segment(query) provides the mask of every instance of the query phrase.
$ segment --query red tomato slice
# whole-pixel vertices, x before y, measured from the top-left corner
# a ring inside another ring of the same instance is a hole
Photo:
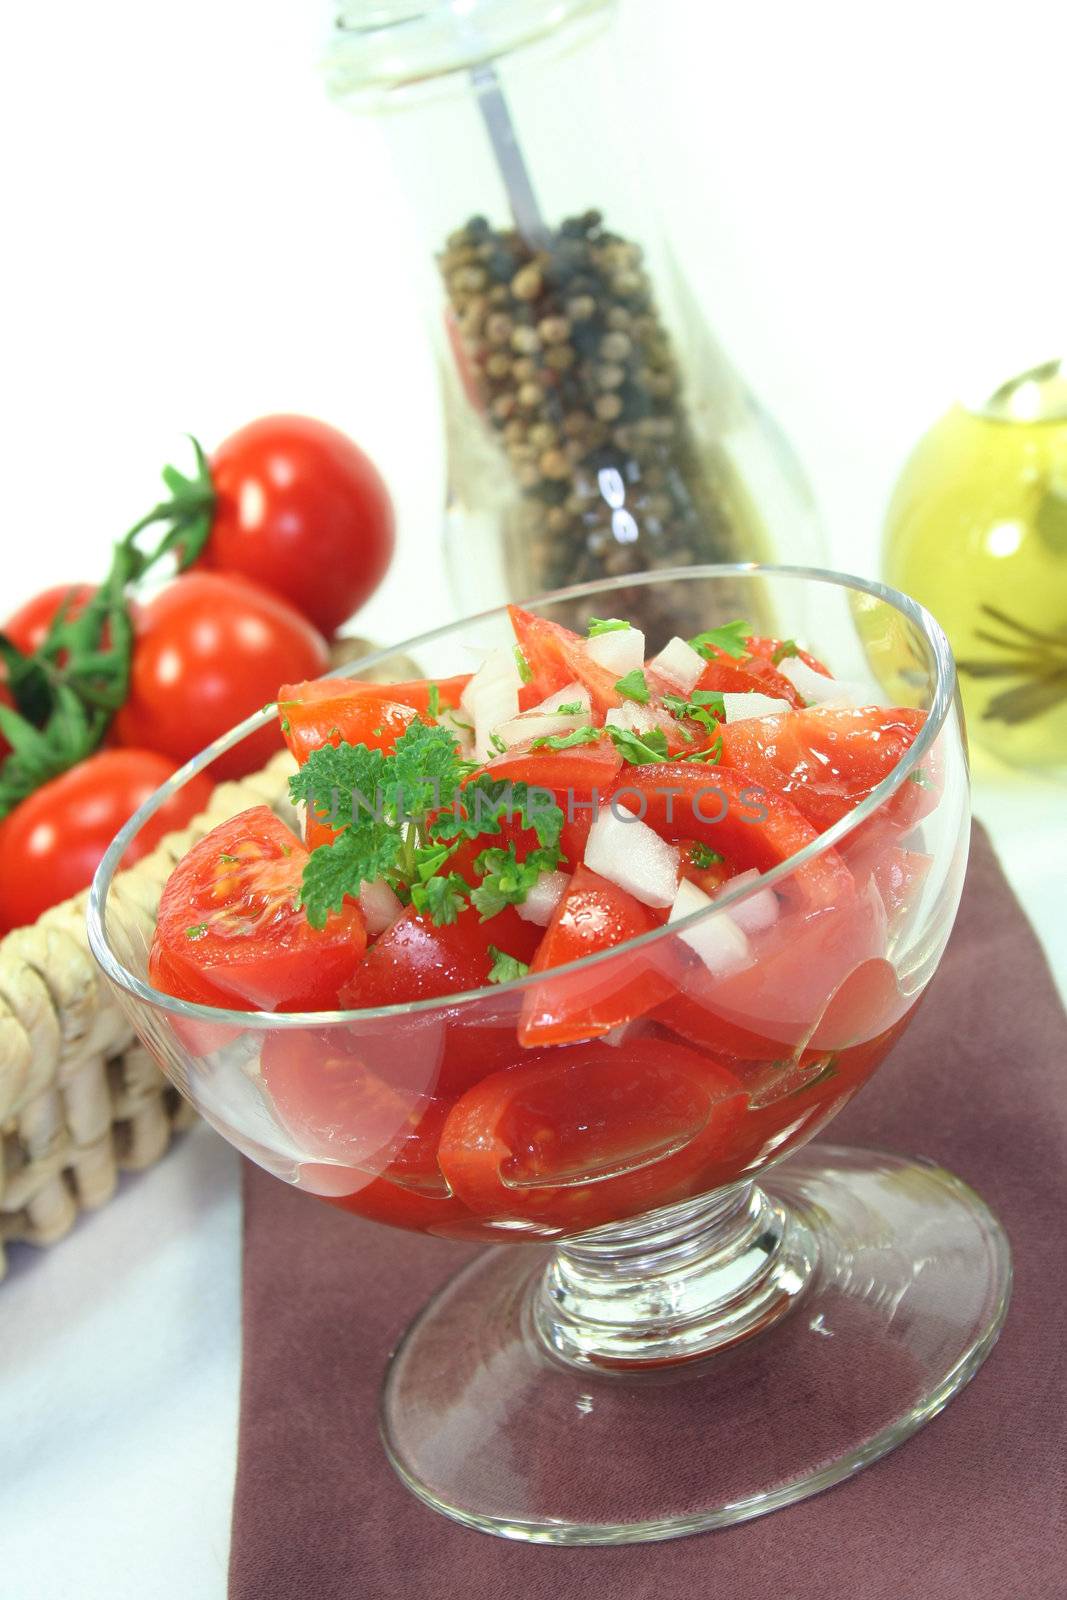
[[[263,1083],[277,1117],[304,1157],[332,1158],[374,1177],[387,1174],[392,1181],[424,1194],[447,1194],[436,1160],[437,1139],[452,1102],[427,1092],[435,1075],[434,1055],[417,1052],[414,1044],[425,1044],[425,1032],[397,1027],[390,1030],[369,1028],[344,1034],[329,1030],[270,1035],[260,1056]]]
[[[602,737],[596,742],[558,750],[532,749],[528,746],[518,746],[496,757],[482,770],[495,780],[503,780],[551,790],[564,797],[569,790],[584,799],[597,790],[604,797],[610,793],[622,765],[622,757],[608,737]]]
[[[665,839],[703,842],[725,856],[739,870],[755,867],[764,872],[793,856],[817,837],[816,830],[787,799],[737,771],[686,763],[663,763],[626,768],[614,792]],[[854,880],[839,853],[829,850],[793,872],[781,889],[788,901],[811,907],[832,906],[854,891]]]
[[[743,772],[751,781],[783,794],[818,831],[825,831],[867,797],[875,786],[889,775],[911,745],[925,722],[925,712],[903,709],[821,707],[740,721],[722,728],[722,766]],[[926,793],[919,784],[906,783],[891,802],[894,820],[901,826],[909,825],[924,808]]]
[[[793,706],[800,706],[804,701],[789,679],[760,657],[750,656],[742,660],[735,659],[713,647],[705,647],[712,649],[713,654],[696,685],[698,690],[738,693],[755,691],[784,699]]]
[[[679,963],[673,999],[657,1013],[657,1020],[681,1036],[715,1050],[755,1061],[791,1055],[798,1047],[840,1048],[883,1030],[894,1018],[885,1014],[885,990],[880,976],[886,944],[886,914],[879,898],[870,891],[858,893],[853,889],[836,903],[812,911],[786,912],[772,928],[752,939],[752,964],[725,977],[714,977],[680,941],[671,947]],[[836,997],[846,984],[852,987],[839,1001]]]
[[[163,891],[155,935],[159,963],[177,986],[188,980],[189,992],[178,996],[206,1002],[209,992],[218,1006],[275,1011],[335,1009],[339,991],[359,961],[367,941],[360,907],[348,904],[319,931],[294,904],[308,852],[267,807],[256,807],[227,820],[202,839],[176,866]]]
[[[328,679],[281,686],[278,692],[278,711],[284,740],[299,763],[303,764],[314,750],[343,742],[364,745],[391,753],[397,739],[418,716],[418,710],[393,694],[393,690],[342,679]]]
[[[536,685],[538,692],[534,704],[576,681],[589,690],[594,718],[602,720],[606,711],[622,704],[622,697],[615,687],[618,676],[589,657],[586,640],[560,624],[538,617],[515,606],[509,606],[509,613],[517,640],[532,674],[531,686]]]
[[[637,1039],[613,1048],[594,1044],[540,1054],[529,1063],[486,1078],[457,1102],[445,1123],[437,1158],[451,1189],[476,1214],[497,1220],[528,1219],[571,1233],[664,1205],[714,1186],[728,1168],[732,1144],[748,1100],[737,1079],[721,1065],[661,1039]]]
[[[588,971],[553,977],[524,991],[518,1037],[522,1045],[565,1044],[597,1037],[653,1009],[672,992],[672,975],[662,967],[666,957],[653,950],[636,952],[600,963]],[[539,973],[612,948],[662,925],[665,914],[651,910],[614,884],[579,865],[549,924],[530,968]]]
[[[775,638],[763,636],[750,636],[745,643],[751,655],[775,668],[774,656],[783,646],[783,642]],[[831,676],[828,668],[818,659],[805,650],[796,648],[796,656],[812,670],[827,678]],[[764,670],[753,663],[752,670],[758,673]],[[784,677],[784,674],[778,673],[777,677]]]
[[[398,921],[376,940],[343,989],[341,1003],[346,1007],[375,1008],[465,992],[487,986],[492,960],[488,953],[490,944],[523,962],[530,962],[542,930],[518,917],[511,906],[484,923],[474,908],[463,911],[454,923],[438,926],[409,907]]]
[[[531,673],[531,681],[525,686],[531,706],[575,681],[568,663],[568,654],[572,647],[581,643],[579,636],[561,625],[535,615],[511,604],[508,609],[516,640]]]

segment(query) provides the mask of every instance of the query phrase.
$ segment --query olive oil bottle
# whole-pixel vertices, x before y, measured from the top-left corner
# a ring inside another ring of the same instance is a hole
[[[903,470],[888,511],[882,560],[887,581],[927,605],[945,629],[956,655],[971,741],[1011,764],[1067,772],[1067,364],[1056,361],[1012,378],[978,407],[955,406],[922,438]]]

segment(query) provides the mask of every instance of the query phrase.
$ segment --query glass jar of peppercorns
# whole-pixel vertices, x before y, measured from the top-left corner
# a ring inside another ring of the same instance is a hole
[[[640,170],[638,117],[615,63],[615,0],[345,0],[327,65],[332,93],[355,108],[386,113],[396,161],[430,239],[441,289],[435,314],[442,357],[448,461],[448,554],[457,601],[467,610],[607,576],[703,563],[760,560],[817,561],[821,544],[810,493],[794,457],[718,347],[676,268]],[[619,596],[619,613],[670,633],[709,625],[706,617],[685,619],[683,595],[664,585]]]

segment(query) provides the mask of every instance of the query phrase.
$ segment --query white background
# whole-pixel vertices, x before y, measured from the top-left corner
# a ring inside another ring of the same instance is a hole
[[[350,431],[383,465],[401,512],[401,555],[360,626],[385,638],[426,627],[445,607],[439,551],[442,466],[433,374],[417,306],[415,230],[395,194],[379,132],[329,106],[315,70],[330,13],[318,0],[99,0],[5,6],[0,24],[0,105],[3,175],[1,614],[45,583],[99,574],[108,543],[155,499],[157,469],[191,429],[210,447],[241,422],[278,408],[316,412]],[[1063,349],[1067,230],[1063,150],[1063,8],[1053,0],[984,8],[941,0],[881,7],[839,0],[731,5],[704,0],[626,0],[624,22],[677,249],[721,341],[796,445],[821,501],[836,566],[875,573],[882,507],[907,449],[956,392],[988,373],[1000,377]],[[223,1596],[236,1409],[238,1216],[234,1157],[204,1130],[47,1257],[21,1257],[0,1294],[0,1594],[7,1600]],[[1063,791],[987,772],[976,798],[1063,980],[1067,954],[1049,861]]]

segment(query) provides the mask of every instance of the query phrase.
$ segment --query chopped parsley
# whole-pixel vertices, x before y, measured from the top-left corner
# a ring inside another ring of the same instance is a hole
[[[634,669],[617,681],[614,686],[616,691],[625,698],[643,704],[647,704],[650,698],[650,692],[644,672],[640,669]]]
[[[689,859],[692,865],[699,870],[706,870],[716,865],[724,864],[725,859],[722,854],[699,842],[691,843],[688,850]]]
[[[429,687],[428,696],[428,712],[435,720],[440,716],[440,693],[439,686],[435,683],[431,683]]]
[[[707,659],[712,658],[715,648],[733,659],[742,659],[748,655],[747,640],[752,630],[749,622],[741,620],[736,620],[718,628],[707,630],[689,640],[690,646]]]
[[[588,626],[588,637],[592,639],[608,633],[629,629],[631,625],[628,621],[617,619],[606,619],[590,618]]]
[[[794,639],[788,639],[778,643],[772,652],[771,659],[773,665],[777,666],[785,659],[799,657],[800,651]]]
[[[931,790],[935,787],[931,780],[922,767],[920,767],[908,774],[908,780],[925,789]]]
[[[716,732],[720,722],[725,719],[724,699],[721,692],[694,689],[687,698],[671,694],[663,695],[663,703],[676,719],[688,718],[695,721],[709,732]]]
[[[563,704],[557,707],[554,714],[561,715],[580,715],[588,709],[580,700]]]
[[[185,934],[188,940],[199,940],[208,934],[208,928],[206,923],[202,923],[185,928]]]
[[[492,962],[489,974],[489,982],[493,984],[503,983],[525,977],[529,971],[529,966],[492,945],[488,945],[488,953]]]
[[[591,725],[577,728],[564,734],[543,736],[532,741],[531,749],[541,749],[560,750],[595,742],[600,738],[602,730]]]
[[[496,754],[505,754],[509,747],[496,731],[490,733],[490,738],[489,742],[491,747]]]
[[[639,734],[632,730],[614,725],[609,725],[607,730],[613,742],[626,761],[634,765],[644,765],[662,762],[668,760],[668,744],[665,732],[661,729],[655,728]]]

